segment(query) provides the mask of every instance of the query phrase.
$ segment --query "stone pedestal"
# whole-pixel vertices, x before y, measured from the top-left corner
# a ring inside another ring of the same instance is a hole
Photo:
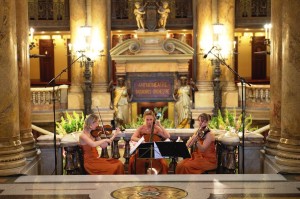
[[[245,157],[244,162],[245,160],[244,165],[245,167],[244,174],[261,174],[263,171],[263,161],[261,155],[261,150],[262,150],[264,146],[263,144],[247,143],[246,143],[244,147],[244,155]],[[242,146],[239,146],[239,168],[242,168],[242,158],[243,160],[242,154],[242,150],[243,150]]]
[[[43,135],[37,138],[38,141],[37,144],[38,146],[41,151],[40,158],[41,156],[40,166],[40,175],[51,175],[55,174],[55,157],[54,142],[53,135]],[[63,164],[62,157],[62,151],[60,146],[60,142],[61,136],[58,135],[57,138],[56,142],[57,167],[57,172],[58,176],[63,174],[63,170],[62,168]]]

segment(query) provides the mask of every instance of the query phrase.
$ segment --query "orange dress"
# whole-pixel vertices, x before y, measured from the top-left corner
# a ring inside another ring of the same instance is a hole
[[[136,153],[130,157],[129,162],[128,170],[129,174],[147,174],[147,168],[149,168],[151,164],[152,164],[152,167],[156,169],[158,172],[158,174],[168,174],[168,164],[166,160],[164,159],[152,159],[152,162],[153,163],[151,163],[150,159],[139,159],[138,157],[138,153],[136,150]],[[144,137],[146,142],[149,141],[150,134],[147,134],[145,133],[140,135],[140,139],[143,135]],[[153,141],[160,141],[160,139],[158,135],[154,134]]]
[[[204,153],[197,150],[192,153],[192,157],[190,158],[185,159],[179,162],[176,168],[176,174],[200,174],[204,172],[205,171],[215,169],[217,168],[217,160],[215,146],[214,142],[212,142]],[[203,141],[204,140],[199,140],[199,141],[202,146]]]
[[[124,167],[121,161],[116,159],[114,159],[100,158],[98,154],[97,150],[95,147],[91,147],[88,145],[81,145],[83,150],[84,156],[84,167],[87,173],[93,175],[104,174],[124,174]]]

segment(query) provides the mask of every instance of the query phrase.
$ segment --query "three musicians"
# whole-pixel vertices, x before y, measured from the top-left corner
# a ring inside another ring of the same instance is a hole
[[[210,116],[203,112],[198,118],[200,126],[193,136],[186,143],[187,147],[191,147],[192,145],[196,145],[196,149],[192,154],[191,158],[184,159],[177,164],[176,170],[176,174],[200,174],[208,170],[216,169],[217,165],[217,160],[215,146],[215,138],[213,133],[208,129],[208,123]],[[123,164],[119,160],[111,159],[105,159],[99,158],[96,154],[96,145],[104,148],[108,146],[119,132],[121,130],[117,128],[112,138],[106,139],[95,138],[89,134],[91,131],[99,126],[99,118],[93,114],[86,118],[84,129],[79,140],[84,152],[84,166],[89,174],[124,174]],[[144,124],[136,129],[130,140],[137,142],[143,137],[145,138],[145,142],[150,142],[161,141],[170,138],[170,134],[166,130],[161,124],[159,120],[156,120],[154,112],[150,110],[146,110],[143,116]],[[168,174],[168,162],[164,159],[141,159],[137,158],[138,154],[136,153],[130,157],[128,171],[131,174]]]

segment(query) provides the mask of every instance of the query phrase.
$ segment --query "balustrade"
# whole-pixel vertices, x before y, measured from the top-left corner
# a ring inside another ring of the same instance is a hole
[[[262,107],[264,107],[269,108],[270,102],[270,85],[250,85],[252,86],[246,85],[245,88],[245,96],[246,104],[247,108]],[[239,95],[240,103],[242,98],[241,94],[242,92],[241,84],[239,83],[238,83],[239,91]]]
[[[53,102],[53,87],[48,87],[44,88],[31,88],[31,94],[32,110],[44,110],[42,111],[48,110],[52,110]],[[55,86],[54,89],[54,96],[56,105],[59,105],[59,107],[66,107],[67,101],[67,93],[68,85],[62,85],[60,86]]]

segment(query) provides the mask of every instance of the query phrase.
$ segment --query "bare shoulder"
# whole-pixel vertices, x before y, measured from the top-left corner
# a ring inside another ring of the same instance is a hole
[[[205,139],[210,139],[211,141],[215,141],[215,137],[213,132],[211,131],[208,133],[207,134]]]
[[[156,133],[163,131],[162,130],[159,126],[155,126],[154,131]]]
[[[91,139],[88,135],[82,132],[79,136],[79,140],[85,142],[86,142],[86,141]]]
[[[79,138],[80,145],[81,144],[85,144],[86,142],[84,141],[88,139],[86,134],[82,133],[80,133]]]
[[[143,125],[139,127],[138,127],[134,133],[135,134],[140,134],[140,132],[142,132],[145,128],[145,126]]]
[[[137,131],[143,131],[147,128],[145,127],[147,126],[143,125],[139,127],[138,126]]]

